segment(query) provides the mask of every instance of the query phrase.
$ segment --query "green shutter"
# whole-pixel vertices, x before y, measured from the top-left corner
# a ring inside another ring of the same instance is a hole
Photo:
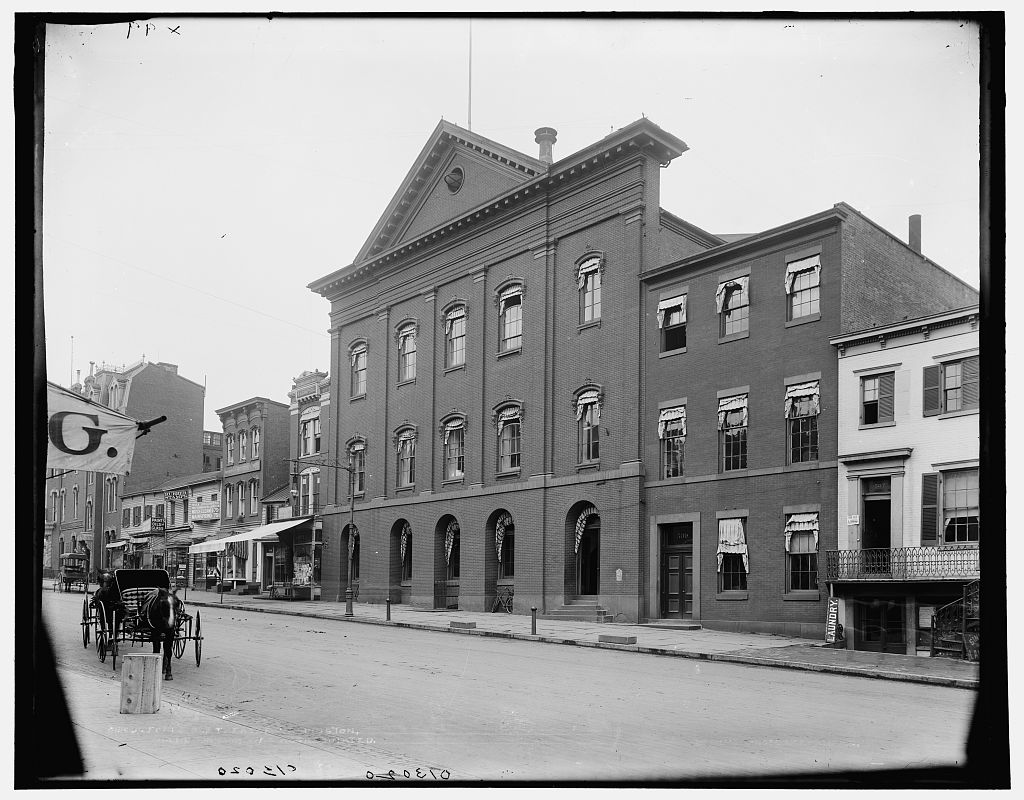
[[[894,420],[894,373],[886,373],[879,376],[878,422],[890,422]]]
[[[977,355],[963,360],[961,364],[962,402],[962,409],[974,409],[979,407],[979,359]]]
[[[922,475],[921,516],[921,546],[935,545],[938,541],[939,493],[939,473],[928,473]]]
[[[923,371],[923,416],[933,416],[941,413],[941,392],[942,370],[941,365],[926,366]]]

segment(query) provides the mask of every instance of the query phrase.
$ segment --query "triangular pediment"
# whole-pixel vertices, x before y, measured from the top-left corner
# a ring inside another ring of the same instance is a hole
[[[547,168],[542,162],[442,120],[432,134],[355,259],[357,264],[445,223],[545,172]]]

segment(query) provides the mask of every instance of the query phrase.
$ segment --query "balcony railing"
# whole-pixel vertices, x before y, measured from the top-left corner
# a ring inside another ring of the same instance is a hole
[[[932,547],[883,548],[854,550],[830,550],[826,552],[826,581],[906,581],[929,580],[972,580],[980,577],[978,548],[960,546]]]

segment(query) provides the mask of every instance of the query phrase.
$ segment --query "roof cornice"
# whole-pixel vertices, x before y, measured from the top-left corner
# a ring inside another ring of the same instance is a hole
[[[835,346],[846,346],[863,342],[876,341],[879,337],[888,338],[912,334],[924,330],[932,330],[961,323],[965,324],[980,321],[980,306],[976,305],[907,320],[830,337],[828,342]]]

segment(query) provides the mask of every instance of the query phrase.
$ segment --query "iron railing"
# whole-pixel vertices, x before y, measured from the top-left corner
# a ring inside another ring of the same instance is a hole
[[[826,579],[830,581],[879,581],[932,580],[960,580],[980,577],[978,547],[934,547],[879,548],[855,550],[826,550]]]

